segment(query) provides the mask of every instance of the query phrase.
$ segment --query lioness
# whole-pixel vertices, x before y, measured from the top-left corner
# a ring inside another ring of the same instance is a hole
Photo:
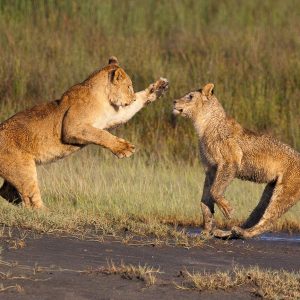
[[[131,79],[119,65],[116,58],[112,57],[107,66],[93,73],[81,83],[75,85],[65,92],[59,100],[37,105],[32,108],[16,114],[9,119],[0,124],[0,177],[4,178],[4,183],[0,190],[0,195],[10,202],[22,203],[25,207],[41,208],[44,206],[41,198],[37,178],[36,165],[58,160],[90,144],[95,144],[107,148],[119,158],[128,157],[134,153],[135,147],[127,141],[113,135],[106,130],[117,125],[127,122],[130,118],[148,103],[157,99],[168,87],[168,81],[162,78],[141,92],[134,93]]]
[[[206,175],[201,202],[204,224],[204,229],[218,237],[252,237],[262,233],[270,228],[274,222],[278,218],[300,199],[300,154],[287,145],[267,135],[255,133],[244,128],[233,119],[227,116],[222,106],[213,93],[214,84],[208,83],[201,89],[189,93],[174,102],[174,114],[190,118],[193,122],[200,141],[200,156]],[[258,205],[253,211],[242,227],[233,227],[231,231],[216,230],[213,217],[215,202],[226,217],[230,218],[232,210],[228,202],[224,197],[225,190],[234,178],[267,184]]]

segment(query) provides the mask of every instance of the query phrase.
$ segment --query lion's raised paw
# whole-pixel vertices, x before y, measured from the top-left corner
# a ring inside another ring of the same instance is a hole
[[[155,101],[156,99],[160,97],[167,91],[169,87],[169,83],[167,79],[163,78],[161,78],[149,86],[149,92],[148,103]]]

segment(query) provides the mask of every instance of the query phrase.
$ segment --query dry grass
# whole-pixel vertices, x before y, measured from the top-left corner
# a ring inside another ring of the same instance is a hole
[[[5,292],[9,290],[14,290],[20,293],[23,292],[23,288],[19,285],[17,284],[13,285],[5,286],[1,283],[0,284],[0,293],[3,292]]]
[[[134,279],[142,281],[148,286],[154,285],[157,281],[157,275],[161,273],[159,268],[154,268],[147,265],[138,265],[126,264],[122,262],[119,264],[115,264],[112,260],[107,262],[107,265],[102,267],[96,268],[90,268],[87,270],[80,270],[66,269],[58,267],[44,267],[36,265],[35,267],[31,267],[24,265],[15,264],[7,262],[0,260],[0,266],[8,268],[6,272],[0,271],[0,280],[29,280],[37,282],[50,280],[52,278],[37,278],[37,273],[44,273],[46,274],[56,272],[67,272],[85,274],[93,275],[91,274],[116,275],[120,275],[122,278],[132,280]],[[11,286],[10,286],[3,289],[3,291],[13,287]],[[17,273],[21,275],[13,275],[17,272]],[[27,274],[20,274],[22,272]],[[1,285],[0,290],[1,292]]]
[[[26,240],[27,235],[26,231],[22,230],[21,229],[18,233],[18,237],[15,236],[15,234],[13,234],[13,229],[11,228],[7,228],[4,224],[0,230],[0,237],[3,241],[7,243],[7,247],[10,249],[14,250],[23,249],[25,246],[26,248],[26,243],[25,238]],[[0,248],[0,255],[1,253],[1,246]],[[0,258],[1,260],[1,256]]]
[[[213,291],[221,290],[229,292],[234,291],[248,292],[253,295],[258,296],[264,299],[300,299],[300,272],[289,272],[282,270],[267,270],[256,267],[235,267],[229,271],[219,271],[211,273],[203,272],[190,272],[186,270],[179,272],[183,279],[181,283],[159,278],[158,275],[162,273],[159,268],[151,267],[147,265],[136,265],[121,263],[117,264],[112,261],[108,261],[106,266],[84,270],[78,270],[66,269],[54,266],[50,267],[20,265],[17,263],[11,263],[0,260],[0,265],[8,271],[0,271],[0,280],[5,282],[9,281],[14,282],[20,280],[27,280],[37,282],[51,280],[51,277],[44,278],[43,275],[47,275],[54,272],[59,272],[76,273],[90,275],[118,275],[125,279],[142,281],[148,286],[159,284],[167,285],[172,284],[178,289],[182,290]],[[12,289],[22,292],[23,288],[17,284],[5,285],[0,282],[0,293]]]
[[[243,268],[236,267],[231,271],[211,273],[191,273],[187,271],[183,271],[182,274],[185,278],[182,285],[175,285],[181,289],[192,289],[201,291],[210,290],[227,290],[235,288],[248,288],[252,293],[265,299],[300,299],[300,272],[288,272],[281,270],[277,271],[267,270],[263,270],[257,267]]]
[[[51,233],[70,233],[84,236],[92,233],[98,236],[102,235],[123,236],[125,242],[130,241],[134,235],[153,237],[155,244],[162,240],[186,246],[203,242],[203,238],[189,238],[185,232],[178,230],[177,225],[185,225],[200,226],[202,221],[200,209],[200,199],[204,179],[200,164],[196,162],[192,164],[163,160],[159,162],[144,157],[141,152],[136,153],[134,157],[129,159],[119,160],[107,152],[91,147],[55,164],[47,165],[39,169],[39,176],[43,199],[50,210],[49,212],[38,212],[15,207],[1,199],[0,204],[0,219],[2,224]],[[257,203],[263,188],[263,186],[235,180],[226,194],[235,209],[235,214],[230,222],[226,221],[217,209],[216,217],[219,224],[226,227],[243,222]],[[299,231],[299,223],[298,218],[300,205],[294,207],[276,223],[274,229],[283,230]]]
[[[14,264],[5,262],[0,259],[0,265],[1,267],[10,268],[6,271],[2,271],[4,270],[1,268],[0,275],[0,293],[2,292],[6,292],[12,290],[14,290],[19,293],[23,293],[24,291],[23,287],[19,284],[16,283],[12,284],[6,285],[2,282],[12,281],[16,281],[21,280],[21,281],[26,280],[35,281],[39,281],[39,279],[35,279],[32,275],[23,275],[25,274],[18,275],[14,275],[13,271],[12,270],[18,265]]]
[[[130,264],[124,264],[123,261],[120,265],[116,265],[113,261],[109,261],[111,262],[108,262],[106,267],[101,268],[95,272],[101,272],[99,273],[110,275],[114,274],[114,275],[118,274],[119,275],[123,278],[132,280],[133,279],[137,279],[142,281],[146,283],[148,286],[153,285],[157,282],[157,274],[161,273],[159,269],[156,269],[152,267],[146,266],[148,265],[143,266],[139,265],[137,266]],[[93,274],[96,270],[90,270]]]

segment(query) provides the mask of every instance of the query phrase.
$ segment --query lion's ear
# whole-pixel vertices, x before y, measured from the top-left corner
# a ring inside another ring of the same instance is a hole
[[[120,68],[119,68],[112,70],[110,73],[110,81],[115,84],[116,84],[121,81],[125,79],[126,75],[124,71]]]
[[[117,57],[113,56],[111,56],[108,61],[108,64],[114,64],[118,65],[119,63]]]
[[[213,95],[214,84],[212,83],[207,83],[202,89],[202,95],[206,96],[207,97],[208,97],[212,95]]]

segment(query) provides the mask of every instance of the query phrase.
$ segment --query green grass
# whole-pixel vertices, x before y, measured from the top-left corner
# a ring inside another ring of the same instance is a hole
[[[18,110],[38,102],[57,98],[72,85],[84,79],[95,69],[105,64],[109,56],[116,55],[131,77],[137,90],[145,88],[149,83],[161,76],[168,77],[171,85],[168,97],[139,114],[128,125],[121,129],[122,134],[135,136],[143,142],[143,151],[159,157],[172,155],[187,160],[193,160],[197,151],[194,134],[189,122],[180,119],[174,131],[170,115],[171,100],[209,81],[215,82],[216,93],[228,112],[247,127],[272,133],[300,150],[300,112],[298,105],[300,90],[300,32],[299,1],[257,0],[240,1],[236,0],[211,1],[207,0],[147,0],[143,1],[135,0],[120,1],[116,0],[94,1],[38,1],[28,0],[20,1],[0,0],[0,121]]]
[[[136,90],[144,89],[151,82],[162,75],[170,80],[170,90],[166,97],[142,111],[127,124],[115,130],[116,134],[134,142],[141,150],[131,159],[120,161],[95,150],[87,150],[59,163],[43,167],[39,170],[43,198],[52,212],[48,214],[38,214],[0,202],[0,218],[2,223],[32,227],[45,231],[94,227],[108,232],[118,228],[130,227],[133,232],[164,234],[170,230],[161,223],[200,225],[201,221],[199,201],[204,177],[196,158],[198,154],[196,136],[190,122],[179,118],[175,123],[171,116],[172,99],[209,81],[215,82],[216,94],[229,114],[249,128],[271,133],[300,150],[300,111],[298,107],[300,91],[300,32],[299,1],[259,0],[240,1],[236,0],[213,1],[201,0],[157,0],[54,1],[20,1],[0,0],[0,122],[20,110],[39,102],[57,99],[72,85],[86,78],[93,70],[106,64],[108,56],[116,55],[132,79]],[[236,208],[236,214],[232,223],[243,221],[259,199],[262,187],[254,184],[235,182],[228,191],[228,197]],[[297,229],[299,222],[296,217],[299,213],[299,204],[278,222],[277,229]],[[217,214],[219,225],[226,225],[221,216]]]
[[[85,230],[107,234],[117,235],[127,230],[135,234],[144,235],[153,234],[158,237],[165,237],[169,235],[177,235],[174,231],[177,225],[184,225],[199,226],[202,222],[200,207],[200,198],[202,191],[204,177],[200,164],[196,161],[192,164],[162,160],[158,164],[154,161],[145,157],[140,151],[132,158],[119,160],[112,155],[95,147],[90,147],[62,161],[39,168],[39,175],[42,197],[51,212],[39,213],[30,210],[14,207],[4,201],[0,201],[0,217],[1,223],[11,226],[19,226],[25,228],[32,228],[45,232],[81,232]],[[217,209],[216,218],[220,226],[228,226],[242,222],[258,202],[263,186],[239,181],[235,181],[229,189],[226,195],[235,209],[234,217],[230,222],[226,221]],[[299,230],[298,218],[300,210],[299,204],[293,208],[276,223],[275,230]],[[171,227],[165,226],[172,223]]]

